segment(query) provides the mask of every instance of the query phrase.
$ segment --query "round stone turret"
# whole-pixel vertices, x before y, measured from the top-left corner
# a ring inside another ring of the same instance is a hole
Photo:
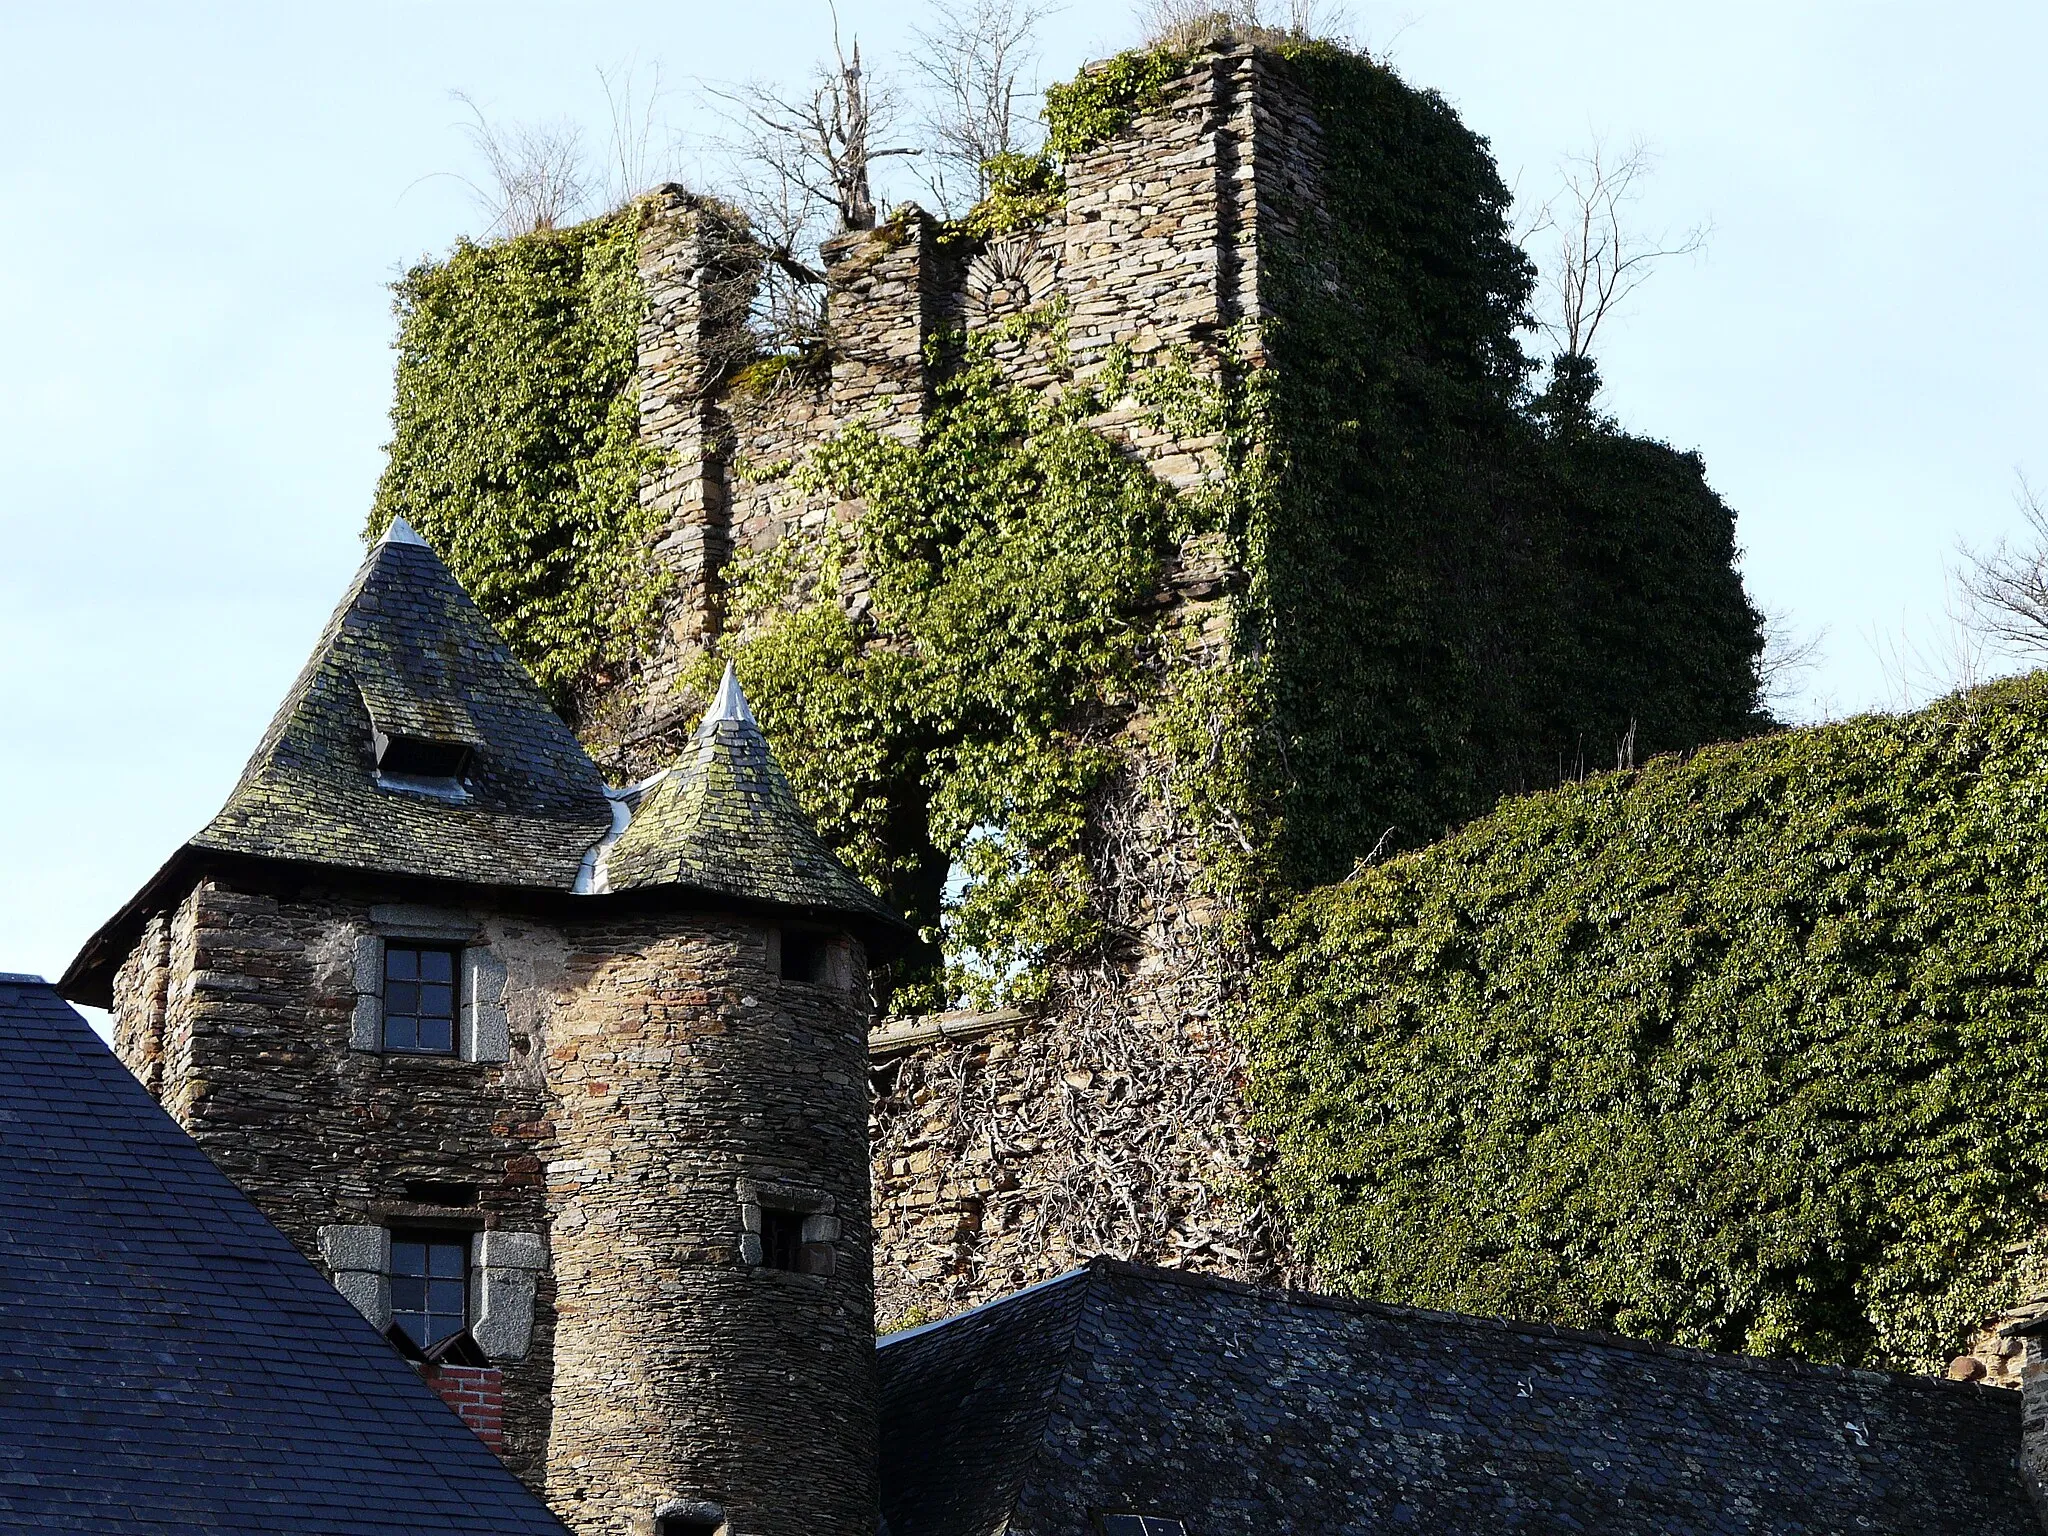
[[[553,1417],[547,1483],[551,1503],[584,1536],[664,1536],[727,1529],[736,1536],[870,1536],[876,1527],[876,1425],[865,1067],[871,1010],[866,945],[880,906],[824,849],[800,813],[731,677],[680,765],[647,789],[601,871],[611,892],[675,885],[732,895],[732,910],[692,917],[668,910],[589,923],[571,939],[571,1003],[551,1021],[547,1070],[556,1106],[556,1156],[548,1170],[557,1312]]]

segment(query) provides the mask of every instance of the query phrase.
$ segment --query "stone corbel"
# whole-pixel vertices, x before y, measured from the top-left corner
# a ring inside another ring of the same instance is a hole
[[[546,1266],[546,1244],[541,1234],[487,1229],[472,1240],[472,1321],[468,1332],[487,1357],[494,1360],[521,1359],[530,1348],[534,1318],[535,1293],[538,1275]]]
[[[389,1283],[390,1237],[386,1228],[370,1225],[324,1225],[317,1232],[322,1257],[331,1272],[334,1285],[380,1333],[389,1327],[393,1318]]]

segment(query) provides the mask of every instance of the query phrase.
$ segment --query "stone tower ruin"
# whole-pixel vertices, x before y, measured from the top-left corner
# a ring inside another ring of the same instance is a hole
[[[874,1531],[876,1448],[865,1080],[870,958],[902,947],[903,927],[817,842],[731,679],[671,766],[628,789],[611,788],[432,550],[400,521],[371,552],[224,808],[90,941],[63,981],[67,996],[113,1009],[117,1053],[189,1133],[577,1532],[595,1536]]]
[[[763,355],[747,327],[751,259],[742,222],[714,200],[670,186],[576,232],[545,232],[421,268],[402,295],[397,433],[376,514],[409,516],[490,582],[532,565],[467,538],[477,526],[514,541],[558,511],[542,499],[505,514],[500,480],[450,468],[551,444],[544,420],[508,432],[500,414],[467,406],[536,358],[600,334],[617,372],[579,405],[589,419],[637,421],[633,442],[559,448],[558,479],[584,485],[631,451],[645,456],[636,499],[574,514],[632,526],[657,618],[571,688],[581,739],[618,781],[657,770],[685,746],[729,657],[821,817],[867,767],[808,740],[793,695],[832,696],[861,658],[912,651],[864,533],[879,521],[874,495],[819,471],[838,444],[916,458],[956,420],[963,384],[1076,414],[1110,477],[1132,468],[1167,511],[1114,621],[1138,639],[1127,675],[1073,696],[1061,730],[1112,766],[1071,807],[1081,827],[1060,890],[1086,892],[1088,938],[1038,952],[1029,996],[926,987],[871,1036],[878,1316],[885,1325],[951,1311],[1108,1253],[1258,1280],[1290,1269],[1288,1242],[1261,1202],[1240,1022],[1266,916],[1383,851],[1426,842],[1502,793],[1554,782],[1606,757],[1692,746],[1755,728],[1757,623],[1734,567],[1733,521],[1693,459],[1540,398],[1516,334],[1531,276],[1504,218],[1508,198],[1482,138],[1377,62],[1327,45],[1223,38],[1094,65],[1064,91],[1085,106],[1055,125],[1044,180],[983,220],[940,221],[911,205],[821,250],[822,327],[814,346]],[[947,919],[944,881],[965,865],[961,830],[933,831],[931,755],[887,767],[889,817],[828,827],[842,853],[908,873],[884,895],[933,932]],[[843,655],[777,695],[759,658],[793,614],[844,639]],[[543,283],[581,329],[522,331],[518,296]],[[631,259],[587,281],[556,278],[598,248]],[[551,647],[508,603],[502,621],[536,658]],[[447,316],[488,312],[495,330],[450,329]],[[527,395],[588,388],[566,369]]]

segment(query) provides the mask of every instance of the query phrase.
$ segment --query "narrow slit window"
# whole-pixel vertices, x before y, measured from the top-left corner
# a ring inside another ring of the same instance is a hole
[[[417,1054],[453,1054],[457,1038],[459,954],[454,948],[418,946],[386,942],[383,1005],[383,1048],[389,1052]]]
[[[468,1260],[469,1242],[467,1234],[394,1234],[391,1244],[390,1277],[393,1322],[422,1350],[429,1350],[467,1327]]]

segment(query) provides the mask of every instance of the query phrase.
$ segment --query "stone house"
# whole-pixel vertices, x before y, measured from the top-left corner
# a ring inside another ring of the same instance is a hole
[[[734,684],[727,687],[673,767],[626,790],[612,789],[439,560],[402,522],[372,550],[223,810],[87,945],[63,981],[67,996],[113,1008],[117,1054],[209,1155],[472,1420],[509,1465],[581,1532],[864,1530],[875,1504],[871,1254],[866,1145],[867,963],[907,942],[902,926],[816,841]]]

